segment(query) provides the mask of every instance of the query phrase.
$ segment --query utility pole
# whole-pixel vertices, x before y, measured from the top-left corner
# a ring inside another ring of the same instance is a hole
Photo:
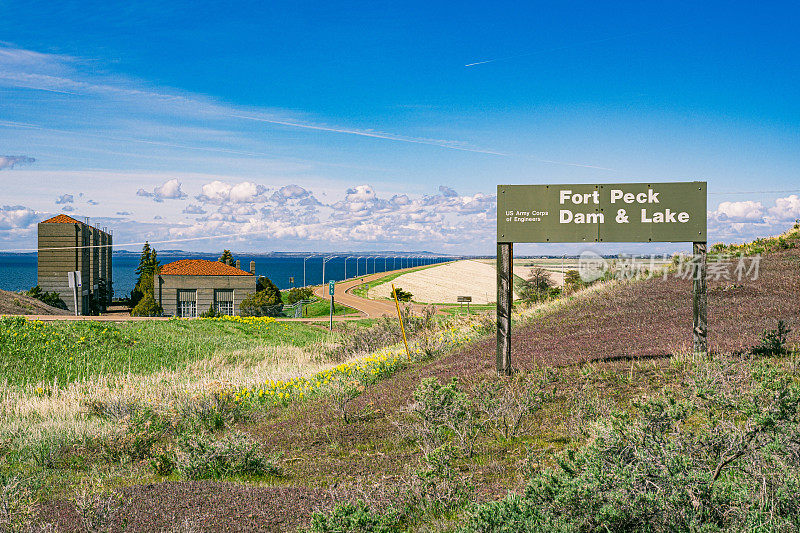
[[[322,271],[322,283],[324,286],[325,280],[325,266],[327,262],[328,261],[336,257],[335,254],[334,256],[324,257],[323,256]]]
[[[347,260],[351,258],[353,258],[356,256],[349,256],[345,258],[344,267],[344,276],[345,280],[348,279],[347,276]]]
[[[304,258],[303,263],[303,286],[305,287],[307,286],[306,279],[306,261],[311,258],[316,256],[316,254],[314,254]]]

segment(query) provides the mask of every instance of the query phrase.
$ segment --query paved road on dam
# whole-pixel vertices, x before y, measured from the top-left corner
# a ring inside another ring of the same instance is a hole
[[[388,271],[339,282],[335,284],[334,300],[338,303],[356,309],[366,317],[372,318],[386,316],[393,316],[397,314],[395,301],[366,299],[353,294],[353,289],[367,282],[382,278],[392,274],[416,270],[416,268]],[[326,300],[330,300],[328,285],[315,288],[315,295]],[[412,304],[413,313],[420,313],[426,306],[419,304]]]

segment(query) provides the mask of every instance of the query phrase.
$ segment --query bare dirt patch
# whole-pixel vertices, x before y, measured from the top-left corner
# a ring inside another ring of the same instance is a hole
[[[496,271],[492,266],[482,262],[470,260],[465,260],[420,270],[401,275],[390,283],[384,283],[371,288],[368,294],[369,298],[389,298],[391,294],[391,284],[413,294],[413,300],[417,302],[434,303],[457,303],[457,296],[471,296],[474,304],[485,304],[496,301]]]

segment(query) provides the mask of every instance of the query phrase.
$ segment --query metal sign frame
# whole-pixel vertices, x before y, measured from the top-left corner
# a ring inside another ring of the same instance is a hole
[[[706,285],[707,245],[707,183],[696,182],[601,184],[497,185],[497,333],[496,368],[498,373],[508,375],[513,372],[511,353],[511,314],[513,299],[513,242],[693,242],[693,348],[695,352],[707,352],[707,289]],[[578,214],[582,215],[579,222],[575,222]]]

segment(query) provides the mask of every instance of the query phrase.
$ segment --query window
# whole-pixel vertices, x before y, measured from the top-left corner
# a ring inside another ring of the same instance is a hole
[[[178,301],[177,314],[181,317],[197,317],[196,298],[196,290],[179,290],[177,292]]]
[[[215,307],[218,313],[224,315],[234,315],[234,303],[233,290],[229,289],[214,290],[214,297]]]

